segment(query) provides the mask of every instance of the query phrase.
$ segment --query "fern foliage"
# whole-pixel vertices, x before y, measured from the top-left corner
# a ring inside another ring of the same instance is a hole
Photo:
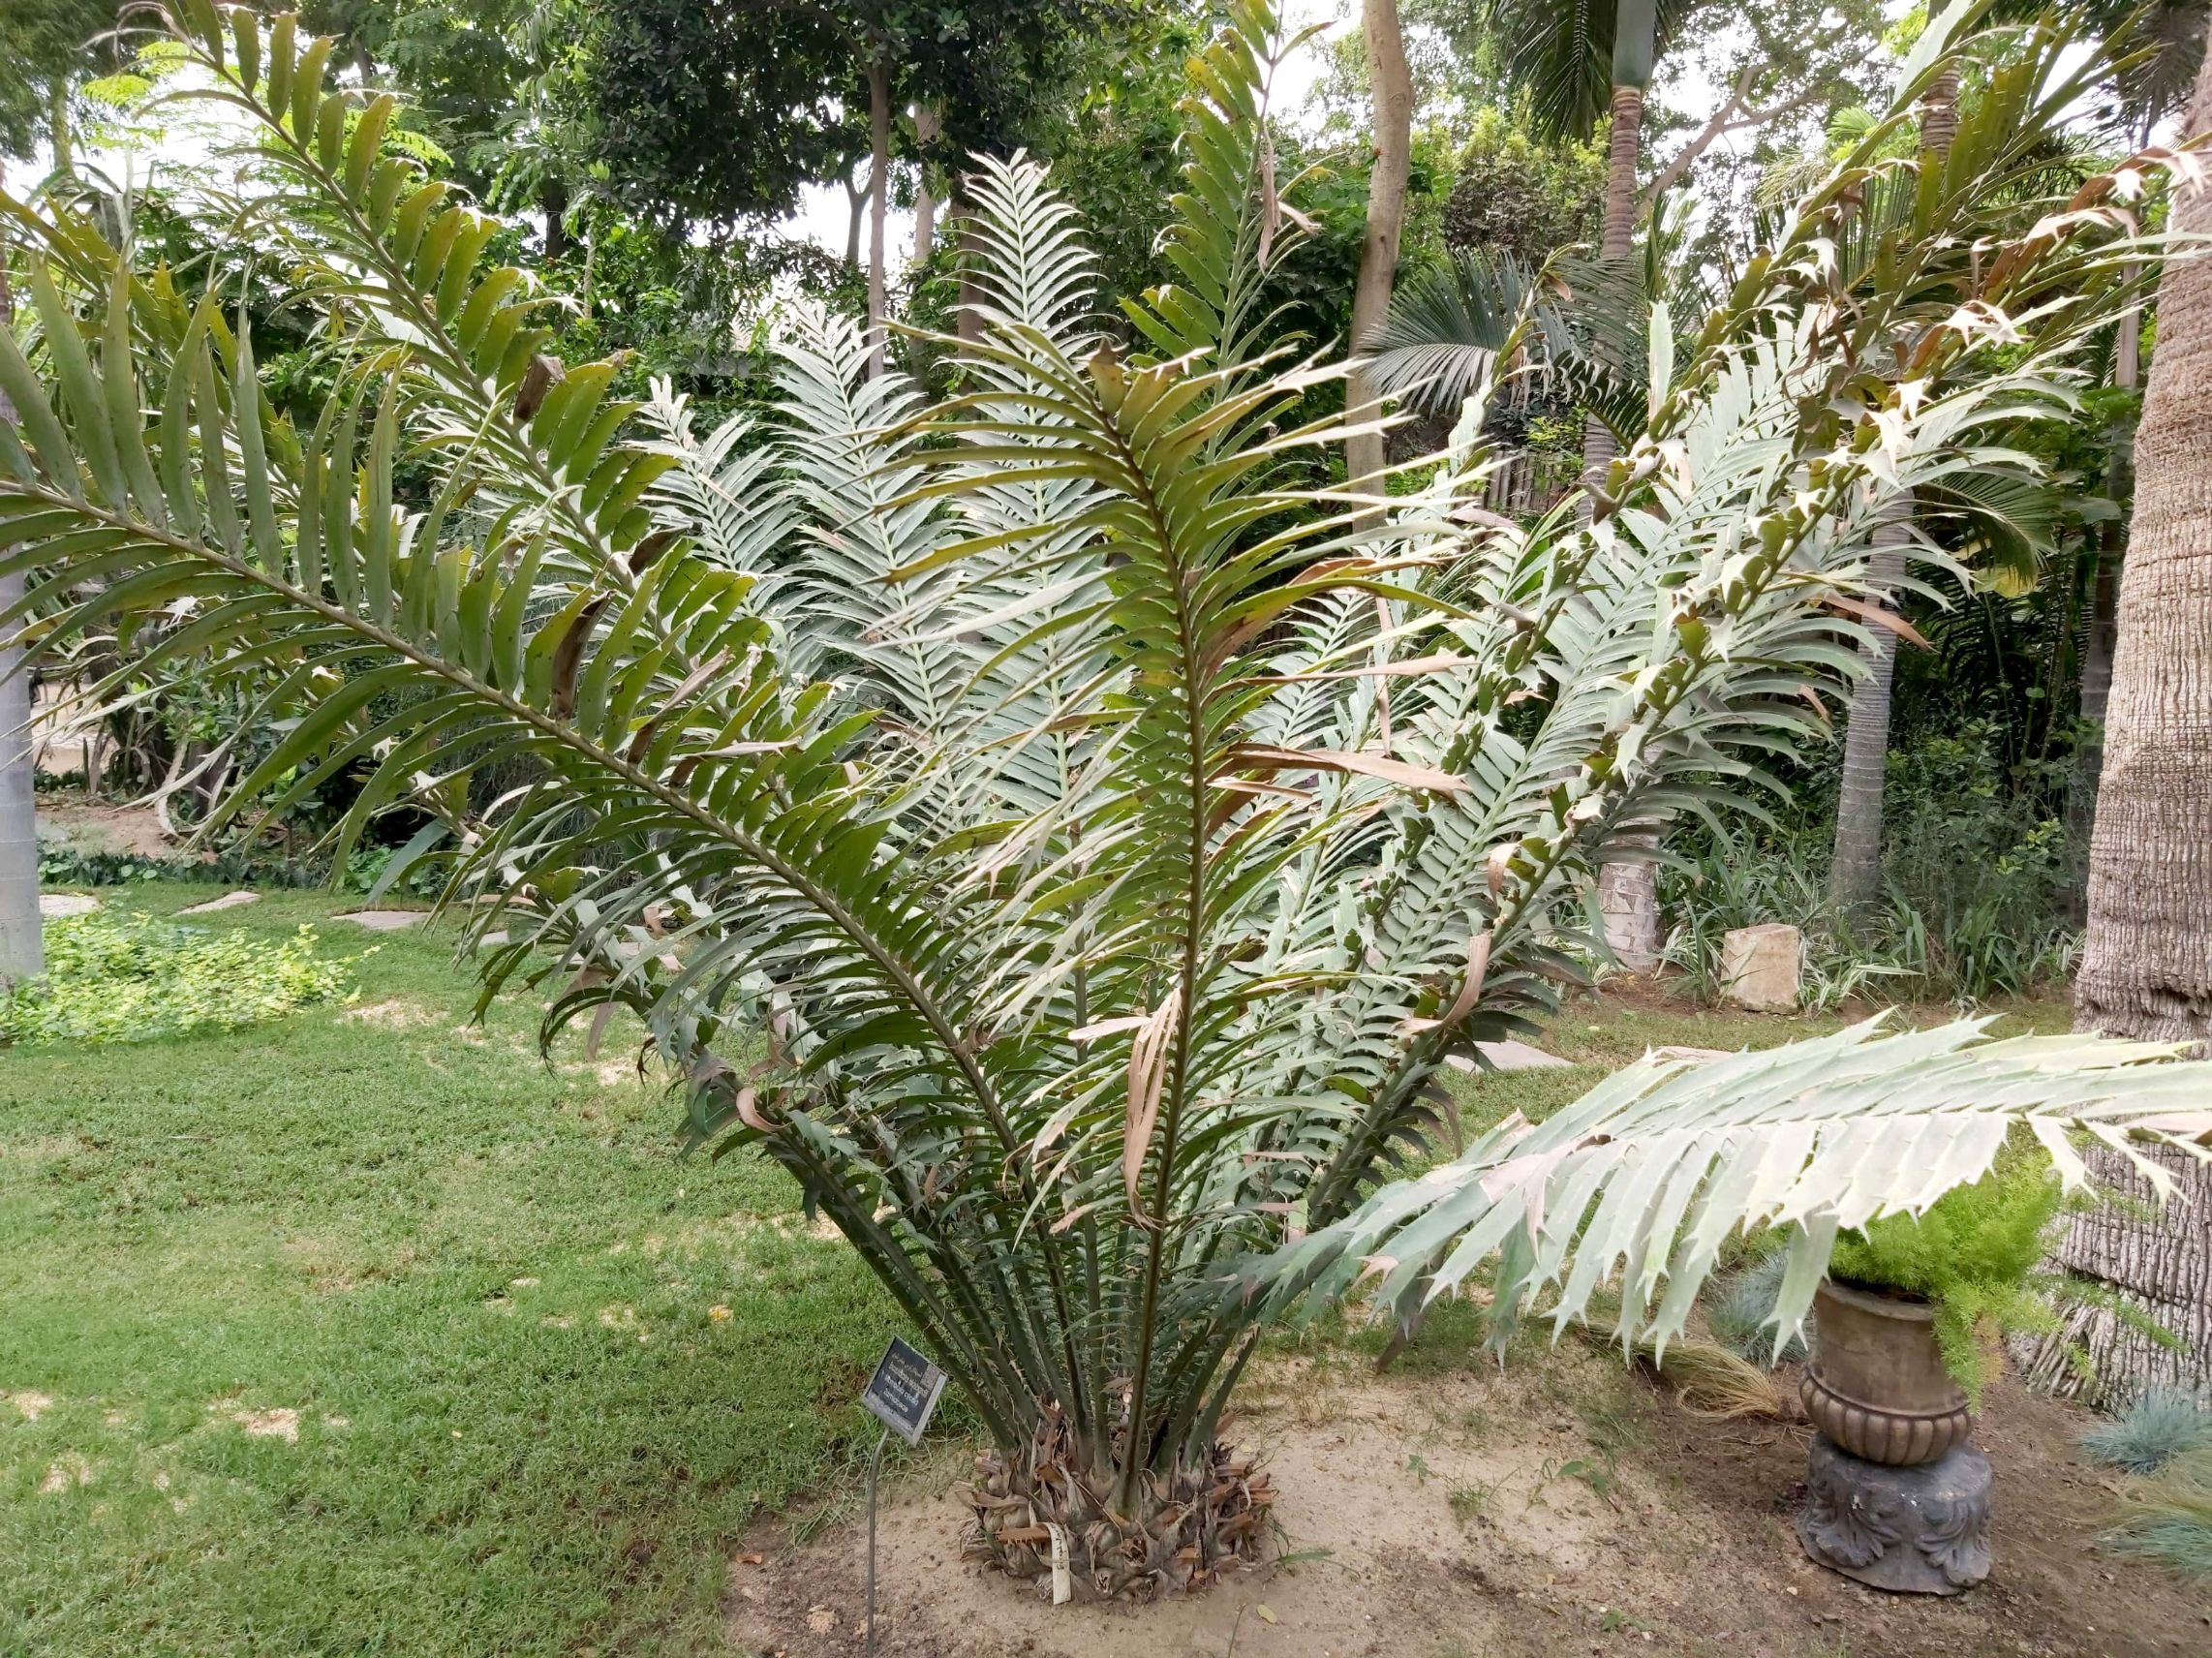
[[[31,588],[13,619],[42,650],[121,633],[146,675],[185,665],[242,687],[282,740],[220,809],[234,814],[354,768],[370,780],[341,837],[402,803],[436,819],[408,855],[441,859],[487,996],[519,979],[546,988],[549,1029],[615,1004],[635,1010],[681,1091],[689,1133],[717,1155],[753,1148],[789,1169],[904,1306],[1002,1447],[1045,1444],[1070,1522],[1168,1512],[1178,1473],[1212,1468],[1219,1417],[1263,1327],[1304,1293],[1339,1291],[1398,1232],[1390,1293],[1421,1299],[1502,1250],[1509,1301],[1567,1269],[1572,1292],[1623,1265],[1635,1294],[1692,1295],[1720,1230],[1787,1212],[1815,1239],[1972,1178],[2012,1121],[2116,1133],[2203,1083],[2136,1050],[1980,1044],[1978,1030],[1833,1039],[1688,1076],[1637,1066],[1524,1141],[1502,1129],[1411,1190],[1382,1183],[1441,1127],[1437,1069],[1451,1054],[1539,1023],[1572,967],[1580,892],[1611,844],[1759,780],[1761,758],[1817,732],[1859,655],[1864,537],[1889,493],[1998,464],[1989,434],[2073,398],[2072,353],[2156,259],[2116,198],[2057,202],[2030,236],[1969,244],[1941,200],[1890,248],[1895,285],[1870,296],[1838,270],[1834,237],[1897,163],[1873,135],[1822,181],[1663,376],[1644,430],[1599,484],[1530,526],[1481,509],[1493,457],[1473,418],[1381,517],[1312,484],[1340,431],[1298,413],[1343,367],[1270,343],[1263,274],[1297,251],[1296,181],[1277,177],[1266,96],[1285,44],[1265,0],[1243,0],[1192,66],[1168,283],[1110,320],[1092,316],[1081,229],[1033,163],[979,161],[978,322],[953,397],[869,368],[870,342],[845,319],[802,311],[784,335],[772,414],[704,433],[674,392],[615,397],[616,363],[554,364],[530,279],[483,261],[495,225],[380,141],[389,100],[326,86],[328,48],[291,18],[177,0],[169,18],[216,98],[258,132],[245,200],[208,205],[317,307],[338,385],[311,422],[286,418],[265,391],[236,298],[110,248],[85,221],[5,209],[31,242],[25,325],[0,342],[0,382],[22,418],[0,434],[0,540]],[[1158,1577],[1141,1537],[1112,1572]],[[1577,1197],[1608,1217],[1578,1244]]]

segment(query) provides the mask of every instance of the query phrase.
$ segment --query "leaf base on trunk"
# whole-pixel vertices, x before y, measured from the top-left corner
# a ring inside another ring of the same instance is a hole
[[[963,1551],[1052,1592],[1054,1527],[1065,1532],[1071,1590],[1076,1600],[1139,1602],[1192,1592],[1261,1556],[1274,1491],[1268,1474],[1222,1443],[1212,1444],[1199,1463],[1180,1463],[1166,1476],[1148,1476],[1141,1482],[1139,1513],[1125,1516],[1112,1510],[1112,1477],[1086,1467],[1064,1416],[1047,1413],[1029,1445],[1013,1453],[992,1450],[976,1458],[977,1478],[959,1491],[975,1513]]]

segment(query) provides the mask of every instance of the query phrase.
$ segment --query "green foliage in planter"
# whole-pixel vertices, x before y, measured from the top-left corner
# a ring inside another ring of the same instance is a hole
[[[1986,1330],[2046,1332],[2056,1328],[2053,1274],[2039,1273],[2049,1227],[2065,1203],[2060,1179],[2047,1163],[2023,1157],[2002,1158],[1996,1172],[1973,1184],[1952,1189],[1919,1216],[1893,1213],[1838,1238],[1830,1259],[1830,1276],[1859,1286],[1898,1291],[1926,1298],[1935,1310],[1935,1333],[1946,1365],[1971,1400],[1977,1401],[1987,1371],[1981,1335]]]
[[[275,943],[243,932],[210,932],[146,917],[97,912],[49,922],[45,929],[46,973],[0,1002],[0,1044],[96,1043],[128,1042],[243,1029],[310,1005],[340,999],[350,994],[350,960],[319,957],[313,928],[303,925],[292,937]]]

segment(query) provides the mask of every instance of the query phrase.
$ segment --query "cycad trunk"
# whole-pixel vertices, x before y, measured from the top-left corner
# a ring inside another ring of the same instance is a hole
[[[1844,764],[1829,878],[1830,904],[1845,917],[1863,917],[1881,899],[1881,852],[1885,831],[1883,787],[1889,743],[1896,639],[1879,628],[1864,659],[1866,671],[1853,691],[1847,717]],[[1957,127],[1958,74],[1954,66],[1939,75],[1921,100],[1920,110],[1920,165],[1924,169],[1946,167]],[[1878,585],[1889,590],[1903,576],[1913,505],[1910,494],[1900,497],[1878,532],[1868,572]]]
[[[1390,307],[1399,251],[1410,163],[1411,84],[1396,0],[1364,0],[1365,42],[1373,94],[1373,164],[1370,175],[1366,231],[1352,310],[1350,346],[1357,353],[1383,324]],[[1380,495],[1385,487],[1386,444],[1382,433],[1367,433],[1346,439],[1347,478],[1352,488]],[[1367,374],[1354,371],[1347,382],[1346,407],[1370,418],[1382,413]]]
[[[1655,866],[1647,857],[1634,856],[1600,868],[1599,900],[1607,942],[1620,966],[1632,972],[1648,972],[1660,963],[1661,938]],[[1625,260],[1632,252],[1644,92],[1639,86],[1623,84],[1613,88],[1608,175],[1600,251],[1607,260]],[[1585,481],[1601,485],[1618,448],[1613,433],[1593,415],[1586,420],[1583,456]],[[1625,838],[1627,844],[1646,851],[1656,846],[1655,838],[1640,835]]]
[[[1881,899],[1886,767],[1897,639],[1887,629],[1876,628],[1864,655],[1865,671],[1853,690],[1848,718],[1829,883],[1830,905],[1858,924]],[[1910,496],[1902,493],[1886,504],[1883,521],[1874,534],[1868,575],[1878,587],[1890,591],[1904,574],[1912,504]]]

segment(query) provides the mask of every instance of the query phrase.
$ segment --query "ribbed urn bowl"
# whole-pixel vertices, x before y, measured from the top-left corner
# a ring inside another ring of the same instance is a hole
[[[1972,1427],[1965,1397],[1944,1366],[1933,1331],[1933,1309],[1922,1301],[1855,1287],[1825,1280],[1815,1294],[1816,1340],[1799,1392],[1808,1419],[1822,1434],[1855,1458],[1893,1466],[1913,1466],[1937,1460],[1965,1439]]]

